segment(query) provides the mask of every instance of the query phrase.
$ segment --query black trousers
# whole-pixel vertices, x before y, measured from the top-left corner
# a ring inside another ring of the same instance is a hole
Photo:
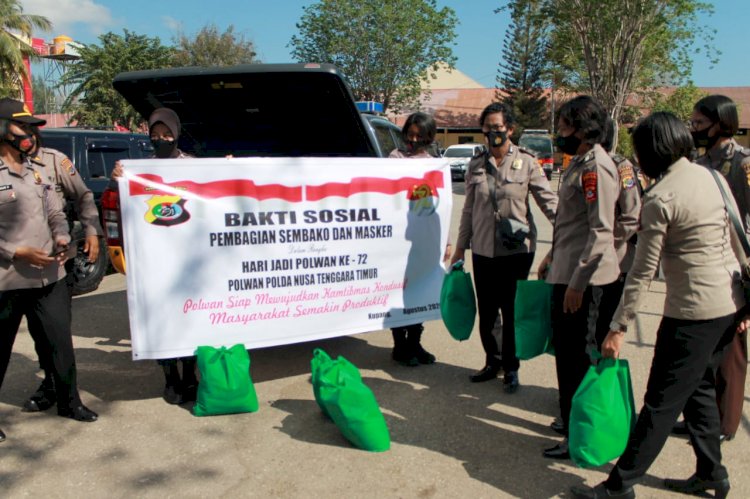
[[[57,396],[58,409],[67,409],[81,404],[77,386],[77,372],[71,334],[71,295],[67,283],[63,279],[45,287],[13,290],[0,292],[0,357],[0,386],[1,388],[9,362],[14,341],[23,316],[27,316],[30,323],[34,323],[43,334],[43,338],[35,339],[35,343],[43,342],[42,356],[49,354]]]
[[[607,479],[607,488],[616,489],[634,485],[647,471],[663,447],[680,413],[684,413],[693,449],[697,459],[696,473],[699,478],[707,480],[720,480],[728,477],[726,468],[721,464],[720,429],[719,413],[715,397],[716,373],[724,352],[730,344],[735,334],[736,321],[733,315],[708,320],[692,321],[664,317],[657,333],[657,339],[643,407],[626,449]]]
[[[569,421],[572,399],[577,389],[591,364],[591,360],[587,347],[595,332],[599,305],[595,297],[602,294],[598,287],[589,286],[585,289],[581,306],[575,313],[563,313],[563,303],[567,285],[563,284],[555,284],[553,288],[552,307],[552,320],[553,342],[558,382],[560,412],[564,425],[567,431]]]
[[[472,259],[478,307],[480,337],[486,356],[486,364],[497,368],[502,367],[505,372],[518,371],[520,364],[516,356],[514,318],[514,305],[517,286],[517,281],[527,279],[534,257],[534,253],[525,253],[491,258],[472,253]],[[492,333],[498,316],[499,309],[502,323],[502,342]]]

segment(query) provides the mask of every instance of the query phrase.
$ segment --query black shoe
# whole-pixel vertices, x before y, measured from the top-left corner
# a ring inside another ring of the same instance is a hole
[[[175,405],[182,403],[183,399],[181,392],[180,387],[172,384],[166,383],[163,394],[163,399],[169,404]]]
[[[714,498],[726,498],[730,489],[730,484],[728,478],[720,480],[704,480],[694,475],[689,478],[684,480],[676,479],[665,479],[664,484],[666,488],[684,494],[695,494],[702,493],[708,490],[714,490]]]
[[[435,355],[432,354],[424,349],[421,344],[417,344],[414,349],[414,353],[417,359],[420,364],[431,364],[435,363],[436,359]]]
[[[547,458],[554,459],[570,459],[570,455],[569,451],[568,440],[564,439],[563,441],[551,448],[545,449],[543,452],[543,456]]]
[[[479,382],[483,382],[491,380],[496,379],[500,369],[499,367],[495,367],[490,365],[486,365],[480,370],[470,376],[470,381],[475,383]]]
[[[98,418],[98,414],[82,405],[80,405],[73,408],[62,408],[58,407],[58,416],[65,417],[73,419],[77,421],[86,422],[95,422]]]
[[[635,494],[633,488],[629,487],[614,491],[607,489],[604,482],[603,482],[593,488],[580,486],[574,486],[569,489],[575,499],[604,499],[608,498],[635,499]]]
[[[197,384],[190,384],[192,385],[183,386],[182,389],[181,403],[195,402],[197,398]]]
[[[518,390],[520,383],[519,385],[518,371],[512,371],[505,373],[503,383],[504,391],[510,394],[514,393]]]
[[[4,432],[0,429],[0,442],[2,442],[6,440],[6,436]]]
[[[567,433],[563,420],[560,417],[556,417],[550,425],[550,428],[557,433],[566,437]]]
[[[671,431],[672,434],[675,435],[685,436],[689,435],[689,432],[687,428],[686,422],[683,420],[682,421],[678,421],[673,427]]]
[[[728,442],[729,441],[733,440],[735,435],[733,434],[721,434],[720,437],[720,443]]]
[[[394,348],[392,354],[393,360],[402,365],[410,367],[414,367],[419,365],[419,360],[412,352],[405,348]]]
[[[45,411],[52,407],[56,404],[56,394],[54,388],[48,384],[47,384],[45,379],[39,387],[36,392],[29,397],[24,403],[22,410],[25,412],[36,412]]]

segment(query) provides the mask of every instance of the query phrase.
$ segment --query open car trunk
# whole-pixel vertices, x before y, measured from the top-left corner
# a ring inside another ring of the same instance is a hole
[[[247,156],[375,156],[376,152],[347,84],[335,66],[324,64],[251,64],[238,66],[203,68],[177,68],[121,73],[113,81],[114,88],[146,119],[155,108],[164,107],[172,108],[182,120],[182,132],[179,141],[180,150],[198,157]]]

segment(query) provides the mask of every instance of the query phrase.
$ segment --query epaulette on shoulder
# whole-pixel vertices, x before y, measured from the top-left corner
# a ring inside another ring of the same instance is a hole
[[[628,161],[626,157],[622,155],[617,153],[612,153],[614,154],[609,155],[617,167],[618,166]]]
[[[35,164],[43,167],[46,166],[44,162],[41,157],[42,156],[36,155],[38,156],[30,156],[28,157],[29,161],[34,163]]]
[[[531,157],[535,159],[538,157],[537,156],[536,152],[530,150],[523,147],[518,146],[518,150],[522,153],[524,153],[531,156]]]
[[[481,149],[479,152],[475,153],[472,157],[472,159],[480,158],[486,156],[488,153],[485,149]]]
[[[740,154],[746,157],[750,156],[750,148],[740,146],[738,151],[739,153]]]

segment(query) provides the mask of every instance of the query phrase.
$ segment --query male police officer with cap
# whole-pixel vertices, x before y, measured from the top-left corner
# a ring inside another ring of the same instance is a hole
[[[83,181],[70,159],[63,153],[54,149],[42,147],[38,126],[31,126],[35,144],[27,159],[41,170],[45,182],[53,186],[64,207],[67,200],[71,200],[77,216],[84,229],[85,239],[83,250],[88,256],[88,261],[92,263],[97,260],[99,251],[99,237],[104,236],[99,220],[99,214],[95,203],[93,194]],[[24,404],[24,410],[28,412],[45,411],[55,404],[55,393],[52,372],[51,352],[45,349],[44,335],[41,324],[32,316],[27,317],[30,334],[34,339],[40,366],[44,373],[44,379],[35,393],[31,395]],[[74,283],[73,262],[70,258],[65,266],[68,273],[66,282],[71,293]]]
[[[33,316],[44,332],[46,347],[52,354],[52,363],[58,415],[86,422],[96,421],[98,415],[83,405],[77,390],[77,375],[71,333],[71,318],[70,295],[65,282],[64,264],[70,239],[68,227],[59,198],[52,191],[52,186],[44,182],[42,173],[37,166],[27,161],[27,155],[35,146],[30,126],[46,124],[44,120],[33,117],[21,102],[6,98],[0,100],[0,332],[0,387],[4,378],[16,334],[23,316]],[[0,430],[0,442],[6,438]]]

